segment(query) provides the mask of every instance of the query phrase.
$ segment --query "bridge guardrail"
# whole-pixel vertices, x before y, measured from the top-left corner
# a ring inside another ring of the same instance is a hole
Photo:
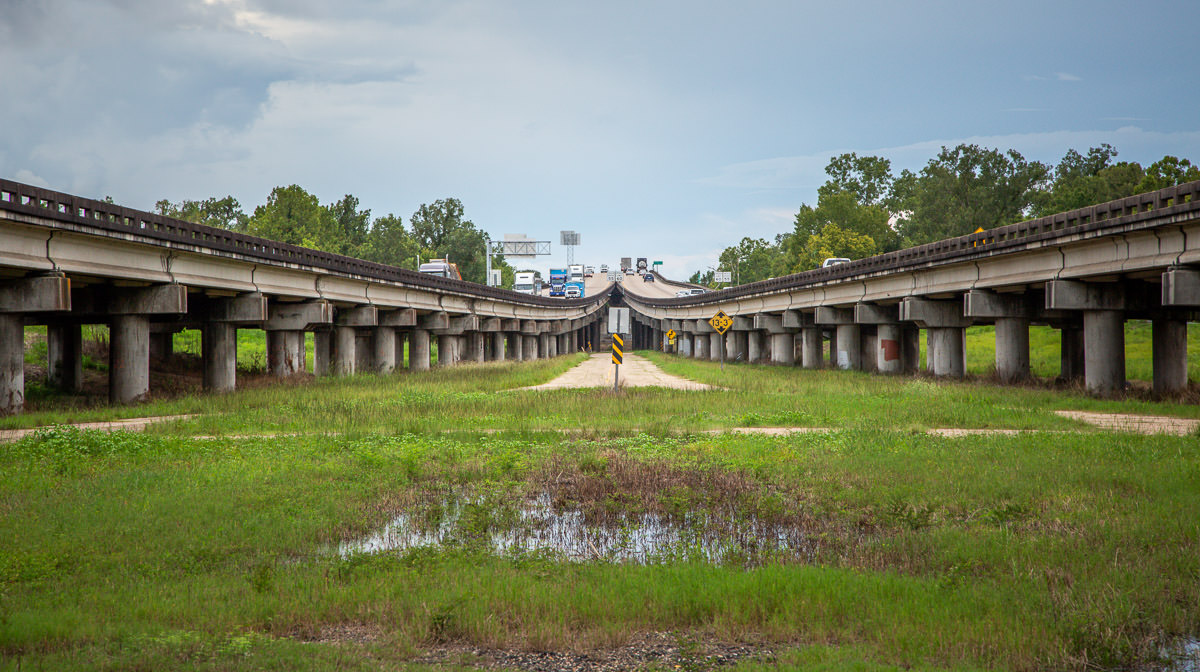
[[[588,306],[606,300],[611,290],[578,299],[561,299],[529,295],[470,282],[433,276],[406,269],[302,247],[125,207],[97,200],[72,195],[0,178],[0,210],[50,219],[77,227],[82,233],[134,235],[166,243],[183,245],[221,252],[275,265],[305,266],[330,272],[515,303],[548,307],[575,307]]]
[[[895,272],[986,257],[1013,248],[1073,236],[1091,237],[1103,235],[1113,228],[1137,229],[1139,223],[1177,215],[1192,214],[1200,215],[1200,180],[1105,203],[1007,225],[990,230],[887,253],[825,268],[820,268],[694,296],[659,299],[636,297],[637,301],[649,305],[666,307],[704,304],[800,288],[833,281],[844,281],[885,272]]]

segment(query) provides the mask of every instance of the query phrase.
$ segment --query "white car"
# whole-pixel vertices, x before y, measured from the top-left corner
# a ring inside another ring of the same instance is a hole
[[[570,284],[565,287],[565,298],[579,298],[583,295],[578,285]]]
[[[685,289],[676,292],[675,297],[678,298],[687,297],[692,295],[691,290]]]
[[[706,293],[708,290],[701,288],[692,288],[688,291],[690,295],[697,295]]]
[[[849,258],[826,258],[822,264],[822,268],[828,267],[840,264],[847,263],[851,261]]]

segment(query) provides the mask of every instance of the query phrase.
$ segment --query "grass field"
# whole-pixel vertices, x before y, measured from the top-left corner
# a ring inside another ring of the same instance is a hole
[[[167,399],[133,409],[55,408],[3,420],[0,427],[33,426],[88,417],[189,413],[200,415],[135,434],[49,429],[0,450],[0,669],[461,669],[524,652],[610,651],[658,638],[672,643],[671,656],[647,662],[647,669],[709,669],[724,646],[751,651],[728,669],[937,670],[1149,669],[1164,665],[1171,648],[1200,637],[1200,436],[1141,436],[1097,431],[1051,413],[1061,408],[1200,417],[1197,406],[1093,400],[1077,392],[762,366],[726,366],[644,352],[670,372],[723,387],[721,391],[603,390],[518,391],[564,372],[583,355],[519,364],[470,365],[425,373],[308,380],[219,396]],[[707,430],[752,425],[828,427],[833,431],[781,437],[711,434]],[[363,552],[360,543],[400,519],[417,541],[393,550]],[[561,544],[505,547],[498,539],[531,539],[548,529],[530,510],[578,525],[555,529]],[[1013,428],[1045,431],[948,439],[923,434],[930,427]],[[669,541],[628,560],[647,520],[675,533]]]

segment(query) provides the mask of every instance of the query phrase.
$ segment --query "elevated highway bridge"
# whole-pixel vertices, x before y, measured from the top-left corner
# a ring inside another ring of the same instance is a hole
[[[20,412],[24,402],[23,326],[47,324],[51,381],[70,391],[81,385],[81,324],[104,323],[110,325],[110,401],[132,403],[148,394],[150,350],[169,347],[170,333],[186,327],[202,329],[204,388],[224,392],[236,386],[236,328],[266,329],[269,372],[284,378],[304,370],[304,332],[315,332],[315,375],[341,375],[362,371],[388,373],[402,364],[405,343],[410,369],[429,369],[431,344],[436,339],[439,367],[461,362],[548,357],[601,341],[605,309],[614,301],[630,307],[635,317],[634,346],[668,349],[665,332],[679,333],[676,352],[682,356],[735,359],[897,373],[916,371],[920,328],[927,330],[929,371],[940,376],[964,375],[964,328],[975,323],[997,326],[996,369],[1002,380],[1016,380],[1029,375],[1028,325],[1048,324],[1062,330],[1063,375],[1083,378],[1091,392],[1110,395],[1124,385],[1123,324],[1128,317],[1153,320],[1155,390],[1168,395],[1187,386],[1186,327],[1200,311],[1200,181],[836,266],[685,298],[673,296],[682,283],[628,276],[616,287],[597,275],[589,281],[586,298],[570,300],[525,295],[274,242],[0,179],[0,413]],[[720,337],[705,322],[718,309],[733,317],[733,328]]]

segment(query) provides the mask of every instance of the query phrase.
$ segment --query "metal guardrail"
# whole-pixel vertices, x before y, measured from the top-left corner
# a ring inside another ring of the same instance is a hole
[[[698,305],[804,288],[825,283],[852,280],[885,273],[891,273],[979,259],[1041,243],[1076,236],[1086,239],[1106,235],[1116,230],[1130,231],[1157,226],[1153,221],[1181,215],[1200,215],[1200,180],[1180,185],[1049,216],[1003,226],[984,232],[971,234],[883,254],[825,268],[820,268],[694,296],[659,299],[634,296],[642,304],[664,307]]]
[[[344,275],[391,282],[422,288],[528,305],[577,308],[606,301],[611,290],[578,299],[558,299],[529,295],[470,282],[428,275],[411,270],[278,242],[267,239],[124,207],[98,200],[76,196],[0,178],[0,212],[9,212],[50,219],[70,225],[78,232],[111,237],[132,235],[169,245],[182,245],[214,251],[273,265],[307,267]]]

